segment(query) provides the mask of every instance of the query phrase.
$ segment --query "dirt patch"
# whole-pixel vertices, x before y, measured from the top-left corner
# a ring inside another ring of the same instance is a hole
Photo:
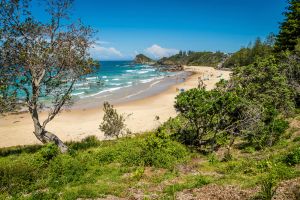
[[[273,196],[272,200],[300,200],[300,178],[296,178],[296,179],[289,180],[287,181],[281,182],[276,190],[274,197]]]
[[[255,189],[243,190],[235,186],[221,186],[213,184],[209,185],[208,185],[201,188],[185,190],[177,194],[176,197],[177,200],[229,200],[240,200],[249,199],[254,196],[257,192],[257,189]]]

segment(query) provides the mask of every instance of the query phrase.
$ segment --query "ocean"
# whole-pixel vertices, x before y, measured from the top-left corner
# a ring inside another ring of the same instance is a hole
[[[175,75],[179,72],[161,72],[156,68],[149,65],[135,64],[131,61],[102,61],[98,70],[92,74],[90,74],[74,85],[74,90],[71,95],[78,98],[87,98],[99,95],[103,93],[115,91],[123,89],[123,88],[132,87],[142,83],[146,83],[157,80],[160,80],[167,76]]]

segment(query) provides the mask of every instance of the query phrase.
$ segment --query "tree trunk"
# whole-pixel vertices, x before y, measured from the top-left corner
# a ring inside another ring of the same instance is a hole
[[[51,142],[54,142],[59,148],[62,153],[66,153],[68,151],[68,147],[54,134],[47,131],[40,125],[38,118],[37,112],[33,112],[32,114],[32,118],[34,123],[34,133],[38,140],[40,140],[43,144]]]
[[[59,148],[62,153],[66,153],[68,151],[68,147],[54,134],[45,130],[41,129],[40,128],[37,132],[37,129],[34,133],[38,140],[39,139],[42,143],[46,144],[44,143],[54,142]]]

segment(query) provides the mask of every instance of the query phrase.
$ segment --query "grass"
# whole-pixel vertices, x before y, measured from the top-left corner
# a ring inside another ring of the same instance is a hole
[[[217,152],[213,154],[203,155],[193,152],[182,145],[163,136],[156,136],[152,133],[147,133],[139,136],[110,141],[99,141],[94,137],[87,138],[80,142],[69,142],[70,153],[61,155],[55,145],[51,144],[43,146],[37,145],[22,147],[16,147],[0,149],[0,199],[64,199],[95,198],[104,197],[110,195],[127,198],[132,197],[136,194],[142,194],[144,198],[174,199],[178,192],[185,190],[202,187],[208,184],[227,185],[235,185],[244,189],[260,187],[257,197],[263,199],[269,199],[273,194],[279,182],[300,176],[299,165],[299,141],[293,137],[285,137],[275,146],[259,151],[250,148],[241,150],[237,148],[232,149],[232,159],[225,162],[221,153]],[[292,129],[292,133],[298,132]]]

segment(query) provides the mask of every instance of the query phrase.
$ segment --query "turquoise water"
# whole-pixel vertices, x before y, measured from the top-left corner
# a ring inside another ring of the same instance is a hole
[[[160,72],[157,68],[147,65],[138,65],[131,62],[133,61],[104,61],[100,62],[100,66],[99,70],[94,73],[89,75],[82,80],[76,83],[72,95],[77,97],[84,98],[95,96],[105,92],[112,91],[116,91],[125,87],[134,86],[141,83],[145,83],[161,79],[166,76],[176,74],[173,72]]]

